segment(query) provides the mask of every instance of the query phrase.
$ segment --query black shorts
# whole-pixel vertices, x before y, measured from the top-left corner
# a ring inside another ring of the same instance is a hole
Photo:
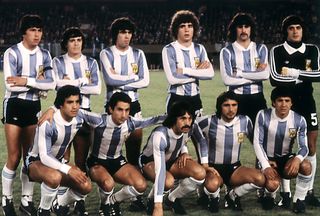
[[[181,101],[184,101],[190,104],[192,109],[195,111],[195,115],[198,117],[200,117],[202,114],[202,108],[203,108],[201,99],[199,94],[195,96],[182,96],[171,93],[168,98],[167,101],[167,114],[170,107],[171,107],[173,103]]]
[[[317,116],[316,105],[315,101],[312,95],[313,94],[309,95],[293,95],[293,103],[292,110],[303,116],[306,120],[307,124],[307,131],[313,131],[318,130],[318,125],[319,125]]]
[[[284,175],[284,170],[285,166],[288,161],[289,160],[294,157],[295,157],[295,154],[291,153],[281,157],[269,158],[270,161],[272,161],[276,162],[277,166],[276,170],[280,176],[281,178],[285,178]]]
[[[96,165],[100,165],[104,167],[109,173],[112,176],[123,166],[128,163],[127,162],[126,159],[122,155],[119,157],[115,159],[101,159],[94,156],[90,155],[88,159],[87,160],[87,165],[88,169]]]
[[[257,114],[260,110],[265,109],[267,108],[266,103],[266,101],[263,93],[256,93],[258,94],[253,94],[245,95],[237,94],[238,100],[239,100],[238,109],[238,114],[245,115],[247,115],[251,120],[254,125],[255,123],[255,119]]]
[[[141,106],[138,100],[137,101],[131,102],[130,107],[130,111],[129,115],[135,117],[139,117],[140,116],[141,118]],[[109,104],[108,102],[105,106],[105,112],[109,113],[108,110]],[[136,115],[137,113],[137,116]]]
[[[28,126],[37,124],[38,120],[38,114],[40,113],[41,109],[41,105],[40,100],[36,101],[25,100],[17,98],[8,98],[10,99],[5,99],[3,102],[3,117],[2,121],[5,125],[5,123],[16,125],[20,127],[26,127]]]
[[[138,162],[138,164],[141,170],[142,170],[143,167],[148,163],[154,161],[154,160],[153,156],[149,157],[145,157],[147,156],[141,154],[139,157]],[[174,164],[176,160],[172,161],[167,161],[166,164],[166,169],[168,172],[173,164]]]
[[[218,172],[222,178],[225,185],[229,186],[227,187],[231,186],[230,184],[230,180],[232,175],[236,169],[238,169],[241,165],[240,161],[233,164],[209,164],[209,166],[215,168]]]

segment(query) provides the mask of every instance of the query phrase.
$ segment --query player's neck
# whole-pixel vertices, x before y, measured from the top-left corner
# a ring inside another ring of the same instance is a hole
[[[125,52],[126,51],[129,49],[129,46],[122,47],[117,45],[115,45],[117,49],[121,52]]]
[[[290,41],[287,40],[287,43],[292,47],[296,49],[299,49],[297,48],[301,47],[302,43],[302,41],[298,42],[294,42]]]
[[[245,49],[248,48],[251,42],[251,40],[249,39],[247,40],[237,40],[237,43],[241,46],[245,48]]]
[[[75,53],[77,54],[69,53],[68,52],[68,56],[71,58],[76,60],[80,58],[81,57],[81,53]]]
[[[31,51],[35,49],[37,46],[38,45],[31,45],[24,41],[22,41],[22,45],[27,49]]]

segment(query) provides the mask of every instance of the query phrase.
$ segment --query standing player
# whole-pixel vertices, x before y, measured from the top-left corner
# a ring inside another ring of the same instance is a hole
[[[256,25],[251,15],[244,13],[237,13],[231,21],[228,27],[228,38],[231,43],[222,49],[220,53],[220,70],[223,81],[226,86],[238,96],[239,100],[238,110],[239,114],[248,116],[253,122],[259,110],[266,108],[266,101],[264,97],[262,81],[269,79],[268,54],[267,47],[263,44],[259,44],[254,42],[256,34]]]
[[[191,136],[194,136],[196,140],[202,144],[200,147],[201,162],[207,163],[207,145],[199,127],[194,122],[194,112],[189,104],[185,102],[177,102],[172,105],[169,110],[168,115],[162,126],[155,128],[149,137],[146,145],[140,157],[140,166],[145,176],[154,183],[148,197],[147,210],[148,214],[156,215],[158,216],[163,215],[163,208],[162,203],[164,190],[169,190],[173,188],[175,179],[180,179],[179,185],[169,193],[168,197],[164,202],[172,208],[175,214],[187,214],[180,202],[180,198],[195,190],[204,182],[205,176],[205,170],[201,165],[194,161],[188,153],[188,150],[186,145]]]
[[[292,92],[292,110],[293,110],[303,116],[307,122],[307,135],[309,151],[307,158],[311,163],[312,167],[312,178],[306,199],[306,203],[315,206],[320,206],[320,200],[314,195],[313,186],[317,164],[316,157],[316,145],[318,134],[318,121],[315,101],[313,97],[313,91],[312,82],[320,82],[319,48],[315,45],[305,43],[306,39],[307,30],[301,17],[294,15],[292,15],[285,18],[282,23],[282,31],[284,39],[284,43],[277,46],[273,47],[270,53],[270,58],[271,72],[270,81],[273,86],[288,86]],[[287,185],[284,192],[290,195],[290,185]]]
[[[205,49],[203,45],[193,42],[197,35],[199,30],[199,21],[193,12],[186,10],[182,10],[175,13],[172,18],[170,26],[170,32],[175,41],[165,46],[162,51],[162,58],[164,70],[169,83],[167,103],[167,111],[174,102],[179,101],[187,101],[192,105],[197,116],[201,116],[202,110],[202,104],[200,96],[199,80],[206,80],[211,79],[214,75],[214,70],[209,60]]]
[[[146,119],[136,118],[129,116],[131,99],[128,95],[122,92],[116,92],[111,97],[108,104],[109,108],[109,114],[102,114],[103,123],[94,130],[94,136],[92,151],[87,161],[87,165],[89,169],[89,174],[92,180],[98,184],[101,198],[100,215],[122,215],[119,206],[122,201],[142,195],[147,187],[146,181],[139,170],[133,165],[128,163],[122,153],[122,147],[125,141],[135,129],[139,129],[145,127],[155,124],[163,120],[164,116],[153,117]],[[113,193],[115,182],[119,183],[124,185],[120,191]]]
[[[61,49],[67,53],[61,56],[55,57],[53,60],[53,68],[56,77],[57,89],[58,89],[66,85],[72,85],[80,88],[82,99],[81,108],[90,111],[90,96],[100,94],[101,90],[101,85],[98,65],[95,59],[81,54],[85,46],[85,37],[78,27],[72,27],[65,30],[61,44]],[[79,130],[74,138],[73,143],[75,151],[75,163],[82,171],[86,172],[85,161],[86,161],[90,145],[90,128],[86,123]],[[84,200],[75,203],[75,213],[79,215],[88,215],[88,213],[85,209]]]
[[[273,108],[262,110],[257,114],[254,136],[254,146],[256,154],[266,178],[267,184],[271,181],[279,181],[279,177],[287,179],[296,178],[296,190],[293,199],[293,211],[296,213],[301,213],[305,212],[305,206],[304,201],[311,179],[311,165],[309,161],[304,159],[308,156],[308,150],[306,132],[306,121],[303,117],[291,110],[292,104],[292,90],[285,87],[278,87],[272,90],[271,97]],[[266,197],[262,202],[264,209],[272,208],[274,204],[274,194],[266,193]],[[296,155],[292,151],[293,145],[296,141],[298,145],[298,149]]]
[[[256,169],[243,166],[240,161],[240,151],[242,143],[245,141],[245,136],[252,142],[253,133],[253,129],[251,121],[249,117],[242,115],[238,115],[238,98],[233,91],[223,92],[217,99],[216,106],[216,114],[209,117],[203,117],[197,118],[198,123],[205,135],[208,145],[209,166],[214,168],[212,172],[207,172],[206,184],[213,185],[216,190],[212,193],[205,191],[209,198],[209,210],[213,212],[217,212],[219,207],[219,195],[220,187],[223,183],[230,189],[225,198],[228,204],[228,206],[237,211],[242,211],[240,200],[240,197],[251,191],[264,187],[265,181],[263,173]]]
[[[3,211],[5,216],[16,216],[13,203],[13,183],[21,157],[25,158],[29,148],[32,143],[38,119],[37,116],[41,109],[40,98],[41,90],[49,90],[54,89],[55,84],[52,72],[52,60],[50,54],[47,50],[42,49],[38,46],[41,40],[43,32],[43,24],[41,18],[37,15],[28,15],[23,16],[20,22],[20,32],[22,36],[22,41],[6,50],[4,57],[4,75],[6,91],[4,102],[4,116],[3,120],[7,145],[7,153],[8,157],[2,171],[2,203]],[[20,210],[28,215],[36,215],[36,211],[32,201],[34,183],[30,182],[25,170],[22,167],[20,175],[22,186],[22,193]]]
[[[84,121],[93,126],[96,127],[102,123],[100,115],[89,113],[85,111],[79,111],[81,102],[81,97],[79,88],[67,85],[62,87],[58,90],[54,105],[59,110],[55,112],[52,122],[46,121],[38,128],[35,136],[34,143],[28,154],[26,161],[26,166],[28,170],[28,174],[31,180],[41,183],[41,199],[37,215],[49,216],[51,207],[53,204],[53,212],[62,216],[67,215],[69,209],[68,204],[82,198],[91,191],[91,182],[83,171],[76,166],[63,163],[62,160],[67,149]],[[67,192],[63,195],[56,198],[59,186],[65,186],[69,188]]]

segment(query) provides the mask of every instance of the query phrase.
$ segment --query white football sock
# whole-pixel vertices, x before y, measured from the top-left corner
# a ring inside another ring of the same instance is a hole
[[[35,183],[30,181],[28,176],[25,171],[24,166],[21,166],[20,174],[21,186],[22,184],[21,193],[21,202],[24,206],[28,206],[28,202],[32,202],[33,195],[33,191],[34,185]]]
[[[312,155],[314,156],[307,156],[306,159],[310,161],[312,168],[311,174],[311,178],[308,191],[313,189],[314,182],[315,176],[317,165],[317,163],[316,154]]]
[[[290,179],[283,179],[282,177],[281,182],[281,189],[280,187],[281,191],[282,192],[289,192],[291,195],[290,184]]]
[[[43,209],[48,210],[50,209],[58,191],[58,188],[60,187],[54,188],[52,188],[48,186],[44,183],[41,183],[41,198],[39,207]]]
[[[113,194],[114,188],[110,191],[109,192],[105,191],[99,187],[98,191],[99,189],[100,199],[100,200],[102,204],[110,204],[110,196]]]
[[[111,205],[112,204],[114,204],[116,202],[120,202],[131,198],[140,195],[144,194],[143,193],[139,193],[133,186],[127,186],[129,185],[125,186],[119,191],[113,194],[110,198]]]
[[[214,192],[213,193],[208,191],[206,187],[203,188],[205,194],[210,198],[215,198],[220,196],[220,187]]]
[[[85,197],[85,195],[81,194],[76,191],[72,190],[74,189],[69,188],[69,190],[61,196],[58,196],[57,201],[58,201],[58,205],[65,206],[66,206]]]
[[[238,197],[240,197],[248,193],[257,189],[261,188],[261,187],[254,185],[256,184],[251,183],[247,183],[245,184],[244,184],[233,189],[235,193]]]
[[[295,203],[297,200],[298,199],[302,201],[305,200],[305,197],[308,191],[309,186],[311,179],[311,174],[307,176],[299,173],[296,179],[296,188],[295,193],[293,197],[293,202]]]
[[[5,164],[4,168],[3,166],[2,175],[2,195],[6,197],[8,199],[12,199],[13,197],[13,182],[16,175],[16,171],[8,169]],[[2,200],[2,204],[4,207],[5,203],[3,203],[3,198]]]
[[[197,180],[191,177],[189,177],[180,181],[180,182],[177,188],[176,188],[171,192],[169,194],[168,199],[173,202],[174,202],[176,198],[180,198],[197,189],[197,187],[201,185],[204,181],[206,179],[201,180]]]

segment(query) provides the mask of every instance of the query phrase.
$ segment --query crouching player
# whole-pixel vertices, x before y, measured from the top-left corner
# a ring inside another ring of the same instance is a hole
[[[95,127],[101,123],[101,118],[97,115],[84,111],[79,111],[81,101],[80,90],[76,87],[67,85],[58,90],[54,105],[58,109],[54,114],[52,122],[46,121],[37,128],[33,146],[28,153],[25,163],[28,171],[29,178],[33,181],[41,183],[41,200],[37,215],[46,215],[50,216],[50,209],[54,201],[52,209],[56,214],[65,216],[68,211],[68,204],[80,199],[91,191],[91,183],[85,173],[75,166],[63,163],[62,160],[66,150],[84,121],[90,125]],[[65,186],[69,188],[65,194],[56,198],[59,186]]]
[[[212,212],[218,212],[219,208],[219,194],[220,188],[224,183],[228,188],[229,190],[225,198],[229,207],[236,211],[242,211],[240,197],[251,191],[264,187],[265,182],[265,178],[263,174],[260,170],[241,165],[240,158],[240,151],[246,136],[252,142],[253,128],[250,118],[248,116],[238,115],[238,99],[235,93],[231,91],[222,93],[217,99],[216,106],[216,114],[208,117],[203,117],[197,118],[198,123],[204,134],[207,140],[208,146],[209,167],[212,169],[207,169],[207,175],[205,183],[205,193],[209,198],[208,208]]]
[[[311,162],[305,159],[308,154],[307,138],[306,133],[306,127],[307,127],[305,118],[291,110],[292,104],[292,92],[289,88],[283,87],[276,87],[271,94],[272,106],[274,107],[265,110],[261,110],[257,115],[254,134],[254,146],[256,154],[266,178],[266,186],[274,185],[276,182],[280,183],[280,178],[289,179],[296,178],[296,188],[293,200],[293,211],[296,213],[301,213],[305,212],[305,205],[304,201],[307,194],[309,185],[311,181]],[[264,209],[271,209],[274,205],[274,201],[275,193],[266,193],[266,196],[262,202]],[[297,152],[295,155],[292,151],[293,145],[297,142],[298,146]]]
[[[203,163],[207,163],[207,145],[199,127],[194,122],[194,112],[188,103],[184,102],[177,102],[172,105],[162,126],[155,128],[149,137],[147,142],[140,157],[140,166],[147,179],[151,180],[154,184],[148,196],[147,209],[148,214],[158,215],[163,215],[163,208],[162,204],[164,191],[173,188],[175,179],[179,179],[180,181],[178,186],[170,192],[165,202],[173,210],[175,214],[187,214],[180,202],[180,198],[197,189],[204,181],[206,172],[204,168],[189,156],[186,144],[192,135],[197,141],[201,143],[200,156]]]
[[[126,93],[120,92],[116,92],[111,97],[108,104],[108,114],[102,114],[102,124],[94,130],[94,137],[92,150],[87,161],[87,165],[89,169],[89,174],[91,179],[98,184],[100,194],[101,202],[99,214],[104,216],[111,215],[121,215],[120,207],[119,206],[121,202],[126,200],[131,199],[143,194],[147,187],[146,181],[139,170],[134,166],[128,163],[122,153],[122,148],[126,140],[135,129],[139,129],[162,122],[166,116],[159,116],[142,119],[129,116],[130,110],[131,99]],[[118,191],[113,193],[115,184],[115,182],[125,185]]]

